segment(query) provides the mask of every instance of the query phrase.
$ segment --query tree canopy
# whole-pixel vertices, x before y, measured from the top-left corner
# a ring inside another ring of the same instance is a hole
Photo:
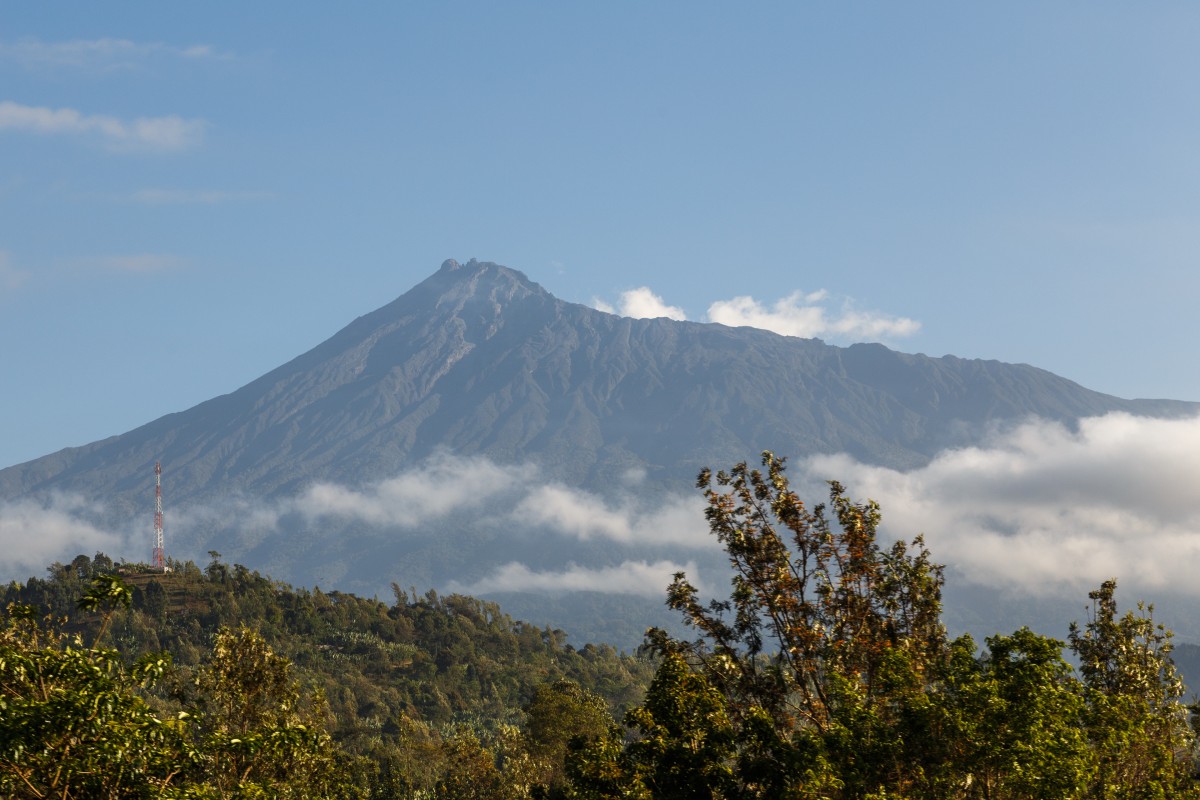
[[[784,460],[767,452],[759,470],[741,462],[728,472],[699,474],[710,530],[728,553],[733,575],[729,598],[704,603],[684,573],[676,574],[667,601],[698,634],[694,641],[676,640],[661,630],[650,632],[649,643],[662,659],[644,704],[625,714],[623,730],[571,754],[569,764],[579,798],[847,798],[1138,798],[1199,796],[1194,780],[1196,741],[1170,654],[1170,636],[1141,609],[1117,617],[1113,580],[1091,594],[1095,611],[1085,627],[1072,629],[1069,646],[1081,665],[1078,675],[1064,656],[1064,643],[1024,629],[987,638],[982,652],[968,635],[950,640],[941,621],[942,570],[921,541],[884,543],[877,536],[882,514],[874,502],[854,502],[839,483],[830,482],[828,502],[808,507],[788,485]]]

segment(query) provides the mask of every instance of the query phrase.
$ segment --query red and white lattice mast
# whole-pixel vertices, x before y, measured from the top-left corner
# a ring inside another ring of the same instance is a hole
[[[155,493],[155,506],[154,531],[155,543],[152,558],[152,567],[161,572],[166,572],[164,549],[163,518],[161,482],[161,464],[156,461],[155,470],[155,478],[156,482]]]

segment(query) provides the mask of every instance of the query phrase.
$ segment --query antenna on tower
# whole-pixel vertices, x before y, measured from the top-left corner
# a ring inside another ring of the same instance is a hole
[[[163,520],[161,480],[161,464],[156,461],[155,470],[155,507],[154,528],[155,544],[152,557],[152,568],[161,572],[166,572],[164,549]]]

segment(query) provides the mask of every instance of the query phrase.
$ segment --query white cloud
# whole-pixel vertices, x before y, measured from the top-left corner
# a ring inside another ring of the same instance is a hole
[[[839,310],[831,310],[826,306],[831,296],[825,289],[809,293],[797,291],[771,304],[762,303],[747,295],[713,302],[708,308],[707,321],[735,327],[755,327],[784,335],[808,338],[821,337],[847,341],[876,341],[913,335],[920,330],[920,323],[916,320],[857,309],[851,299],[844,299]],[[682,308],[669,305],[648,287],[640,287],[623,293],[616,307],[598,298],[594,299],[592,305],[599,310],[634,318],[666,317],[677,320],[688,319]]]
[[[202,139],[206,123],[201,120],[185,119],[177,116],[143,117],[128,120],[106,115],[88,115],[71,108],[53,108],[23,105],[10,101],[1,101],[0,106],[0,129],[46,134],[70,134],[96,136],[113,148],[118,150],[177,151],[198,145]]]
[[[135,67],[152,58],[165,57],[191,60],[225,58],[209,45],[173,46],[162,43],[138,43],[126,39],[106,38],[60,42],[46,42],[28,38],[12,42],[0,42],[0,58],[14,61],[27,68],[64,68],[98,70],[109,70]]]
[[[795,292],[768,306],[747,295],[711,303],[708,312],[709,321],[736,327],[745,326],[760,328],[784,335],[808,338],[823,337],[852,340],[874,340],[912,335],[920,329],[920,323],[911,319],[855,310],[850,302],[844,303],[840,313],[831,313],[822,303],[830,298],[825,290],[811,293]]]
[[[582,540],[601,539],[622,543],[655,546],[711,547],[714,543],[707,534],[702,498],[693,494],[641,499],[623,494],[619,499],[607,500],[596,493],[544,481],[531,465],[499,465],[483,457],[458,457],[443,452],[392,478],[359,489],[331,483],[315,483],[296,498],[278,503],[276,518],[295,512],[311,519],[330,517],[356,520],[370,526],[415,529],[452,516],[494,526],[498,521],[519,530],[538,529],[553,536]]]
[[[95,510],[77,497],[60,495],[41,503],[28,500],[0,503],[0,573],[14,576],[42,574],[47,566],[54,561],[67,561],[81,553],[90,555],[100,550],[116,556],[126,545],[121,536],[98,527],[85,519]]]
[[[1075,432],[1055,423],[1035,420],[994,436],[988,445],[944,452],[923,468],[905,472],[864,465],[845,455],[813,457],[800,466],[809,482],[836,477],[856,497],[871,497],[882,505],[885,531],[906,540],[923,531],[934,557],[974,583],[996,587],[1015,587],[1035,593],[1080,592],[1114,576],[1126,587],[1200,594],[1200,491],[1200,419],[1160,420],[1113,414],[1083,420]]]
[[[651,563],[644,561],[626,561],[618,566],[595,568],[582,567],[572,563],[560,571],[535,571],[518,562],[511,562],[500,567],[486,577],[472,584],[451,583],[449,591],[470,594],[483,594],[497,592],[554,592],[586,591],[654,597],[662,597],[674,574],[682,571],[687,573],[692,581],[697,571],[694,563],[682,565],[666,560]]]
[[[563,536],[585,540],[597,538],[628,544],[643,544],[649,546],[672,545],[690,547],[711,547],[716,543],[708,534],[703,512],[703,500],[697,495],[659,497],[650,503],[625,498],[615,505],[592,493],[558,484],[532,486],[512,512],[512,518],[520,524],[542,527]]]
[[[287,508],[310,517],[331,516],[358,520],[368,524],[413,528],[456,513],[473,511],[490,504],[497,495],[509,495],[529,483],[533,474],[530,467],[500,466],[483,457],[459,458],[444,453],[433,457],[418,467],[392,478],[359,490],[328,483],[314,484]]]
[[[647,287],[639,287],[622,293],[617,307],[615,308],[602,300],[594,298],[593,306],[599,310],[609,313],[615,313],[625,317],[638,318],[657,318],[664,317],[676,320],[687,320],[686,314],[681,308],[667,305],[660,297]]]

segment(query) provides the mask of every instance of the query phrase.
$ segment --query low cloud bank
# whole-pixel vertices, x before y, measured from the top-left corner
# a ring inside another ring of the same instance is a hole
[[[877,341],[910,336],[918,332],[921,326],[916,320],[888,315],[881,312],[859,310],[850,298],[843,299],[839,308],[831,310],[828,306],[832,299],[829,292],[821,290],[809,293],[796,291],[772,303],[763,303],[750,296],[741,296],[713,302],[708,308],[706,320],[734,327],[754,327],[789,336],[808,338],[824,337],[839,341]],[[622,293],[619,301],[615,307],[600,299],[593,299],[593,306],[599,310],[634,318],[650,318],[665,317],[677,320],[687,320],[682,308],[669,305],[648,287],[640,287]]]
[[[944,452],[923,468],[905,472],[866,465],[844,455],[813,457],[794,469],[811,485],[825,478],[837,478],[855,498],[872,498],[882,505],[884,531],[905,540],[923,532],[935,558],[972,583],[1044,594],[1093,588],[1101,581],[1116,576],[1124,587],[1197,595],[1200,589],[1200,491],[1200,419],[1164,420],[1112,414],[1083,420],[1075,431],[1048,421],[1031,421],[995,436],[983,446]]]
[[[91,555],[99,551],[117,553],[128,544],[121,535],[98,527],[85,519],[99,510],[76,495],[57,495],[44,502],[24,500],[0,504],[0,571],[14,578],[42,575],[50,564],[56,561],[67,562],[80,554]]]
[[[905,472],[863,464],[844,454],[792,460],[790,471],[795,488],[810,502],[823,500],[825,479],[839,479],[854,498],[873,498],[883,506],[883,536],[908,539],[923,532],[935,559],[949,565],[952,581],[1046,595],[1064,593],[1074,597],[1113,576],[1128,590],[1200,596],[1200,419],[1160,420],[1113,414],[1082,420],[1076,429],[1038,419],[995,433],[981,446],[943,452],[925,467]],[[316,484],[297,497],[267,504],[233,497],[220,504],[168,511],[167,530],[200,542],[206,530],[236,529],[244,546],[252,547],[292,530],[322,531],[334,520],[355,523],[382,536],[422,536],[448,525],[503,528],[520,548],[548,540],[614,543],[611,563],[573,563],[534,569],[516,559],[494,566],[482,580],[456,588],[472,592],[585,590],[660,597],[673,572],[683,569],[693,581],[724,582],[702,572],[721,558],[703,516],[703,500],[697,491],[646,498],[622,482],[605,495],[557,484],[530,465],[500,465],[482,457],[463,458],[441,453],[385,481],[356,489],[330,483]],[[115,533],[86,520],[102,519],[102,511],[75,497],[57,496],[46,502],[23,500],[0,505],[0,574],[18,578],[41,573],[48,563],[102,550],[115,557],[138,558],[150,545],[143,525],[131,524],[137,536]]]

